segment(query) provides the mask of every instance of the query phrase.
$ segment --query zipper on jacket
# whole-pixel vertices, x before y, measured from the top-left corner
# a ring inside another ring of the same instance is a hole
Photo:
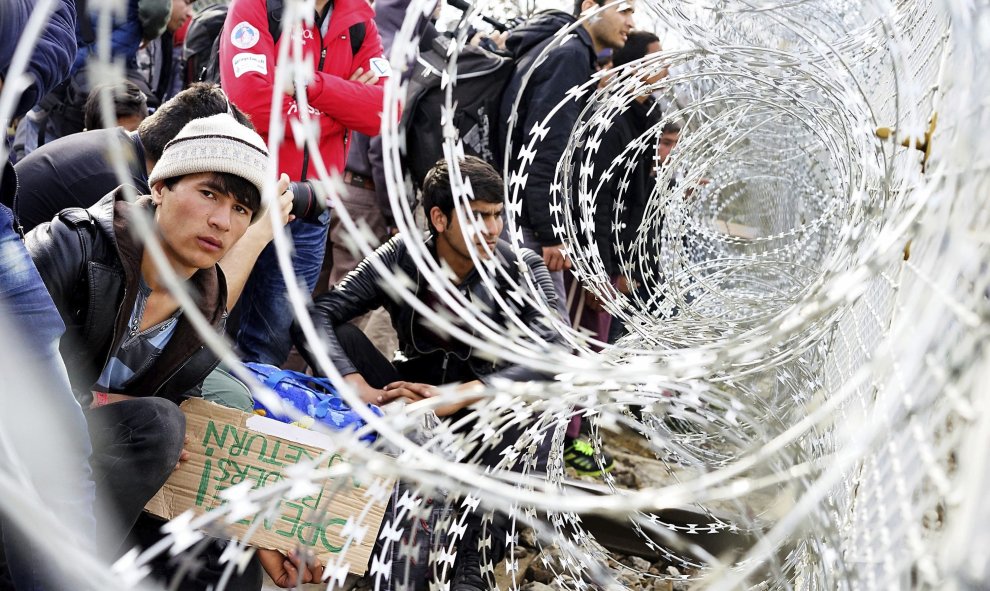
[[[441,385],[446,383],[446,377],[449,360],[450,352],[444,352],[444,359],[442,365],[442,373],[440,381]]]

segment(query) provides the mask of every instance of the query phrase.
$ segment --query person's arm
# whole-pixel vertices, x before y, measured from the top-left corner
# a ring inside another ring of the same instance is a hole
[[[230,4],[222,31],[219,50],[219,59],[222,87],[233,103],[250,116],[252,123],[260,135],[267,136],[272,108],[272,97],[275,73],[275,44],[268,27],[266,0],[233,0]],[[231,37],[234,29],[244,23],[257,30],[258,40],[245,50],[234,46]],[[283,94],[279,107],[285,115],[294,101]]]
[[[22,94],[13,114],[15,118],[24,115],[42,98],[62,82],[68,75],[76,55],[77,47],[75,34],[76,20],[75,3],[71,0],[60,0],[42,31],[26,69],[26,74],[32,78],[32,83]],[[0,79],[6,79],[10,63],[19,38],[36,4],[34,0],[6,0],[0,7],[1,34],[6,38],[0,45]]]
[[[336,327],[383,305],[387,296],[383,287],[384,281],[373,264],[372,259],[390,269],[397,270],[398,248],[405,248],[398,236],[380,247],[348,274],[340,284],[331,290],[316,297],[309,309],[311,319],[315,326],[317,334],[327,349],[332,362],[340,374],[346,377],[357,372],[355,365],[347,356],[337,339],[335,332]],[[316,367],[315,358],[298,322],[294,322],[291,329],[292,340],[297,349],[311,367]]]
[[[436,386],[427,384],[401,381],[397,381],[386,385],[383,390],[384,394],[392,400],[399,398],[405,398],[413,402],[435,397],[441,394]],[[434,413],[440,417],[449,416],[482,399],[480,396],[471,396],[433,408]],[[484,385],[481,380],[474,380],[456,385],[456,390],[460,392],[469,391]]]
[[[324,72],[316,72],[313,80],[307,87],[307,98],[311,106],[348,128],[370,136],[379,136],[384,95],[384,79],[377,79],[370,85],[353,79],[356,71],[370,72],[370,58],[383,57],[382,43],[374,20],[370,19],[365,22],[366,32],[362,46],[353,58],[351,70],[347,79]]]
[[[39,225],[25,236],[25,245],[55,305],[64,320],[72,311],[71,301],[80,286],[80,278],[85,277],[85,266],[87,262],[83,257],[83,250],[79,244],[84,232],[94,231],[89,228],[77,230],[71,227],[59,216],[53,220]]]
[[[595,168],[595,173],[589,181],[589,189],[595,197],[593,216],[594,227],[592,235],[604,267],[610,277],[618,273],[615,253],[615,246],[612,236],[612,226],[619,197],[619,187],[621,179],[626,170],[623,162],[612,168],[613,161],[621,153],[625,146],[622,130],[622,121],[617,119],[610,128],[604,132],[599,149],[592,158]],[[610,178],[605,179],[606,172],[610,174]],[[600,183],[596,185],[597,179],[602,179]]]
[[[537,124],[542,124],[549,113],[566,97],[566,101],[551,119],[548,131],[543,140],[536,143],[536,155],[526,172],[528,176],[523,195],[523,205],[526,209],[532,227],[541,246],[559,248],[562,243],[553,230],[555,223],[550,209],[551,191],[556,169],[580,113],[581,104],[567,96],[568,91],[587,82],[590,78],[589,73],[574,60],[584,57],[573,51],[558,50],[550,53],[545,61],[538,66],[530,82],[534,86],[528,102],[525,121],[521,121],[523,133],[522,144],[513,148],[517,150],[529,145],[531,138],[529,133]]]
[[[283,173],[278,185],[280,209],[276,210],[269,208],[262,218],[253,223],[244,234],[223,257],[219,263],[227,282],[227,308],[232,309],[238,300],[260,254],[273,238],[271,223],[269,217],[278,213],[281,228],[295,217],[289,214],[292,208],[292,193],[288,190],[289,182],[288,176]]]
[[[557,310],[557,294],[550,274],[541,257],[529,249],[521,249],[521,255],[533,276],[538,292],[535,296],[544,299],[549,310]],[[525,301],[519,314],[522,322],[535,332],[542,344],[559,344],[563,342],[563,338],[552,325],[548,323],[542,311]],[[499,379],[506,379],[512,381],[537,381],[550,379],[551,375],[520,364],[510,364],[498,371],[480,378],[484,383],[489,385]]]

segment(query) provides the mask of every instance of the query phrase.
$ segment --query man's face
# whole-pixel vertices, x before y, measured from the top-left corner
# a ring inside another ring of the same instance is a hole
[[[660,164],[664,163],[668,157],[671,151],[676,145],[679,139],[679,132],[674,132],[670,133],[662,133],[658,146],[658,160]]]
[[[247,230],[253,215],[252,210],[235,199],[232,195],[220,193],[212,173],[199,173],[183,177],[170,189],[161,181],[152,188],[152,197],[157,206],[155,217],[163,249],[176,272],[190,276],[197,270],[209,268],[216,264]]]
[[[491,203],[479,200],[471,201],[471,209],[468,216],[468,223],[464,225],[459,224],[456,210],[452,211],[444,228],[437,227],[438,233],[438,240],[446,242],[452,255],[465,262],[471,260],[470,250],[472,247],[482,260],[490,258],[488,252],[493,251],[503,227],[503,221],[502,217],[504,205],[500,203]],[[454,261],[447,261],[455,268]],[[475,223],[470,223],[472,217]]]
[[[664,78],[668,75],[668,68],[664,68],[656,73],[645,78],[645,82],[648,84],[655,84]],[[662,51],[661,43],[657,42],[651,42],[646,49],[646,56]]]
[[[180,29],[185,22],[193,16],[192,4],[194,0],[172,0],[171,15],[167,27],[168,32],[173,33]]]
[[[626,0],[596,13],[585,22],[597,50],[605,48],[619,49],[624,46],[629,33],[633,30],[633,15],[635,11],[634,0]],[[585,11],[594,10],[598,7],[593,0],[587,0],[583,6]]]

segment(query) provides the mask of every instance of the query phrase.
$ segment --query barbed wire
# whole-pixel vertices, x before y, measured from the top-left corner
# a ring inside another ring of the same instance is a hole
[[[437,420],[432,410],[468,395],[445,388],[443,396],[378,416],[365,409],[317,343],[317,364],[368,424],[363,431],[325,433],[348,463],[302,465],[273,486],[228,488],[224,506],[203,515],[172,519],[160,544],[126,554],[111,570],[88,563],[78,570],[80,588],[138,585],[156,555],[185,553],[193,562],[204,541],[245,517],[270,515],[284,498],[297,498],[326,482],[355,477],[371,484],[365,506],[348,521],[345,544],[379,541],[365,584],[376,589],[416,587],[411,562],[427,558],[430,589],[448,589],[470,515],[480,512],[482,571],[512,573],[510,588],[521,587],[523,531],[554,589],[653,588],[675,582],[707,589],[979,589],[990,581],[986,541],[990,408],[981,388],[988,371],[988,138],[990,82],[983,73],[990,9],[986,2],[722,1],[689,9],[682,2],[655,0],[635,7],[677,31],[688,47],[649,55],[576,88],[536,128],[522,130],[523,145],[508,144],[508,155],[529,154],[516,169],[505,159],[507,234],[519,249],[523,180],[545,134],[569,100],[583,105],[560,160],[550,202],[555,232],[572,259],[574,275],[630,333],[611,345],[572,327],[544,302],[534,278],[523,268],[512,297],[537,308],[566,342],[558,347],[539,342],[505,298],[497,298],[512,326],[504,331],[457,289],[426,247],[407,241],[419,272],[448,312],[426,305],[411,292],[409,279],[378,268],[397,296],[443,333],[482,354],[553,374],[551,383],[497,383],[479,390],[469,418],[454,424]],[[584,415],[598,463],[611,436],[633,442],[633,487],[606,473],[600,484],[576,483],[563,464],[564,430],[574,412]],[[390,203],[403,235],[420,234],[403,171],[404,135],[399,128],[407,81],[397,75],[387,80],[382,131]],[[653,154],[668,122],[681,125],[680,142],[655,169],[642,223],[624,244],[621,227],[633,163]],[[19,463],[11,462],[0,471],[0,488],[24,502],[2,504],[5,513],[38,516],[35,534],[55,556],[78,556],[71,537],[58,536],[25,486]],[[663,114],[604,168],[595,155],[616,118],[642,95],[654,96]],[[338,198],[346,187],[318,156],[316,124],[303,107],[293,135],[305,134],[318,178],[361,254],[375,248]],[[432,1],[411,2],[389,57],[394,71],[403,72],[417,55],[416,21],[433,13]],[[465,153],[449,117],[443,131],[460,226],[476,232],[467,213],[473,194],[454,156]],[[319,342],[291,268],[289,238],[276,231],[275,243],[295,314],[311,340]],[[594,216],[606,207],[621,274],[634,289],[620,294],[600,255]],[[276,76],[305,84],[308,68],[298,46],[283,45]],[[448,108],[472,13],[458,24],[444,79]],[[183,306],[204,342],[236,368],[235,353],[188,304]],[[223,554],[228,577],[252,556],[247,535]],[[517,280],[469,251],[486,286]],[[498,465],[487,468],[465,459],[510,437]],[[350,566],[342,552],[327,568],[326,588],[342,587]],[[286,31],[312,14],[312,2],[286,1]],[[122,67],[101,54],[93,69],[104,79],[122,79]],[[369,508],[393,500],[379,532],[365,523]],[[622,552],[610,547],[602,531],[621,527]],[[542,50],[551,52],[592,14],[587,14]],[[189,298],[165,265],[162,271],[176,297]],[[16,85],[5,83],[0,105],[8,109]],[[538,466],[538,450],[550,438],[545,473]],[[497,526],[509,532],[506,549],[490,531]],[[258,398],[267,390],[240,372]],[[119,180],[128,181],[122,153],[117,155]],[[923,140],[930,153],[900,145]],[[4,344],[16,347],[17,335],[4,330]],[[371,446],[359,438],[374,431],[379,439]],[[646,566],[627,556],[654,556]],[[274,111],[272,130],[286,125]],[[616,178],[617,194],[602,188]],[[276,199],[273,182],[263,199]]]

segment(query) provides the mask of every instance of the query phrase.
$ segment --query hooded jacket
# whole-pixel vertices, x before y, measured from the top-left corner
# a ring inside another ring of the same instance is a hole
[[[503,95],[499,117],[501,145],[506,146],[508,124],[516,97],[522,92],[512,136],[511,176],[519,170],[519,151],[530,144],[530,131],[546,117],[567,95],[568,91],[589,81],[595,71],[596,57],[590,35],[584,27],[576,27],[567,41],[546,53],[545,60],[536,62],[553,38],[553,33],[575,22],[573,16],[557,11],[541,15],[513,31],[506,41],[506,48],[517,59],[518,65]],[[561,241],[552,228],[562,222],[552,217],[550,192],[556,169],[585,101],[568,99],[550,121],[549,132],[536,145],[536,152],[531,164],[525,169],[525,185],[522,190],[521,225],[534,231],[537,241],[543,246],[559,245]],[[523,90],[523,79],[532,70],[532,75]],[[512,192],[511,177],[506,179]]]
[[[335,366],[343,376],[357,371],[337,341],[333,328],[380,307],[386,307],[398,336],[400,350],[409,363],[430,356],[430,361],[442,357],[443,371],[451,358],[465,362],[473,374],[484,381],[500,378],[517,381],[545,379],[545,375],[529,368],[483,357],[466,344],[437,334],[411,306],[391,296],[392,291],[376,269],[372,259],[394,273],[410,278],[412,291],[420,301],[428,301],[429,284],[412,257],[403,236],[399,235],[380,247],[344,279],[336,288],[317,297],[311,308],[311,316]],[[475,269],[456,287],[481,310],[485,310],[496,325],[510,332],[512,326]],[[555,309],[556,296],[551,279],[541,257],[525,249],[522,262],[532,271],[536,284],[548,302],[550,309]],[[562,342],[560,335],[543,321],[542,313],[527,303],[518,304],[517,316],[546,343]],[[500,265],[514,275],[519,262],[509,244],[499,239],[495,253]],[[313,358],[299,325],[293,324],[293,341],[308,361]],[[518,289],[497,273],[494,279],[498,291],[507,302],[516,303],[508,294]],[[443,375],[439,373],[437,384],[447,383]],[[428,241],[427,248],[434,253],[433,242]],[[461,325],[470,333],[472,327]]]
[[[73,390],[82,404],[88,405],[92,398],[91,390],[112,354],[127,335],[127,324],[135,304],[144,245],[129,230],[129,216],[134,208],[152,209],[150,198],[142,198],[132,205],[126,200],[123,188],[118,188],[88,209],[71,208],[63,211],[52,221],[40,225],[26,235],[25,244],[66,326],[60,347]],[[120,393],[136,397],[159,396],[176,402],[198,393],[202,382],[218,363],[217,357],[205,347],[186,316],[181,314],[175,331],[153,366]],[[218,265],[198,271],[186,283],[200,312],[217,331],[222,331],[226,320],[226,283]]]
[[[318,142],[323,160],[329,170],[343,171],[346,158],[349,129],[368,135],[378,135],[384,95],[384,77],[375,86],[348,80],[359,67],[368,72],[370,59],[384,56],[372,8],[365,0],[336,0],[332,6],[326,34],[322,34],[317,21],[304,32],[302,41],[304,54],[310,57],[315,68],[314,78],[305,89],[312,116],[319,124]],[[259,134],[268,142],[276,61],[282,43],[292,35],[284,29],[278,40],[273,39],[269,30],[266,0],[235,0],[231,3],[221,36],[220,51],[221,84],[235,105],[249,115]],[[279,148],[279,169],[295,181],[316,177],[315,156],[296,144],[292,122],[299,119],[297,101],[292,97],[284,95],[279,107],[285,123],[285,136]],[[357,54],[352,54],[348,28],[360,22],[365,22],[365,38]]]

